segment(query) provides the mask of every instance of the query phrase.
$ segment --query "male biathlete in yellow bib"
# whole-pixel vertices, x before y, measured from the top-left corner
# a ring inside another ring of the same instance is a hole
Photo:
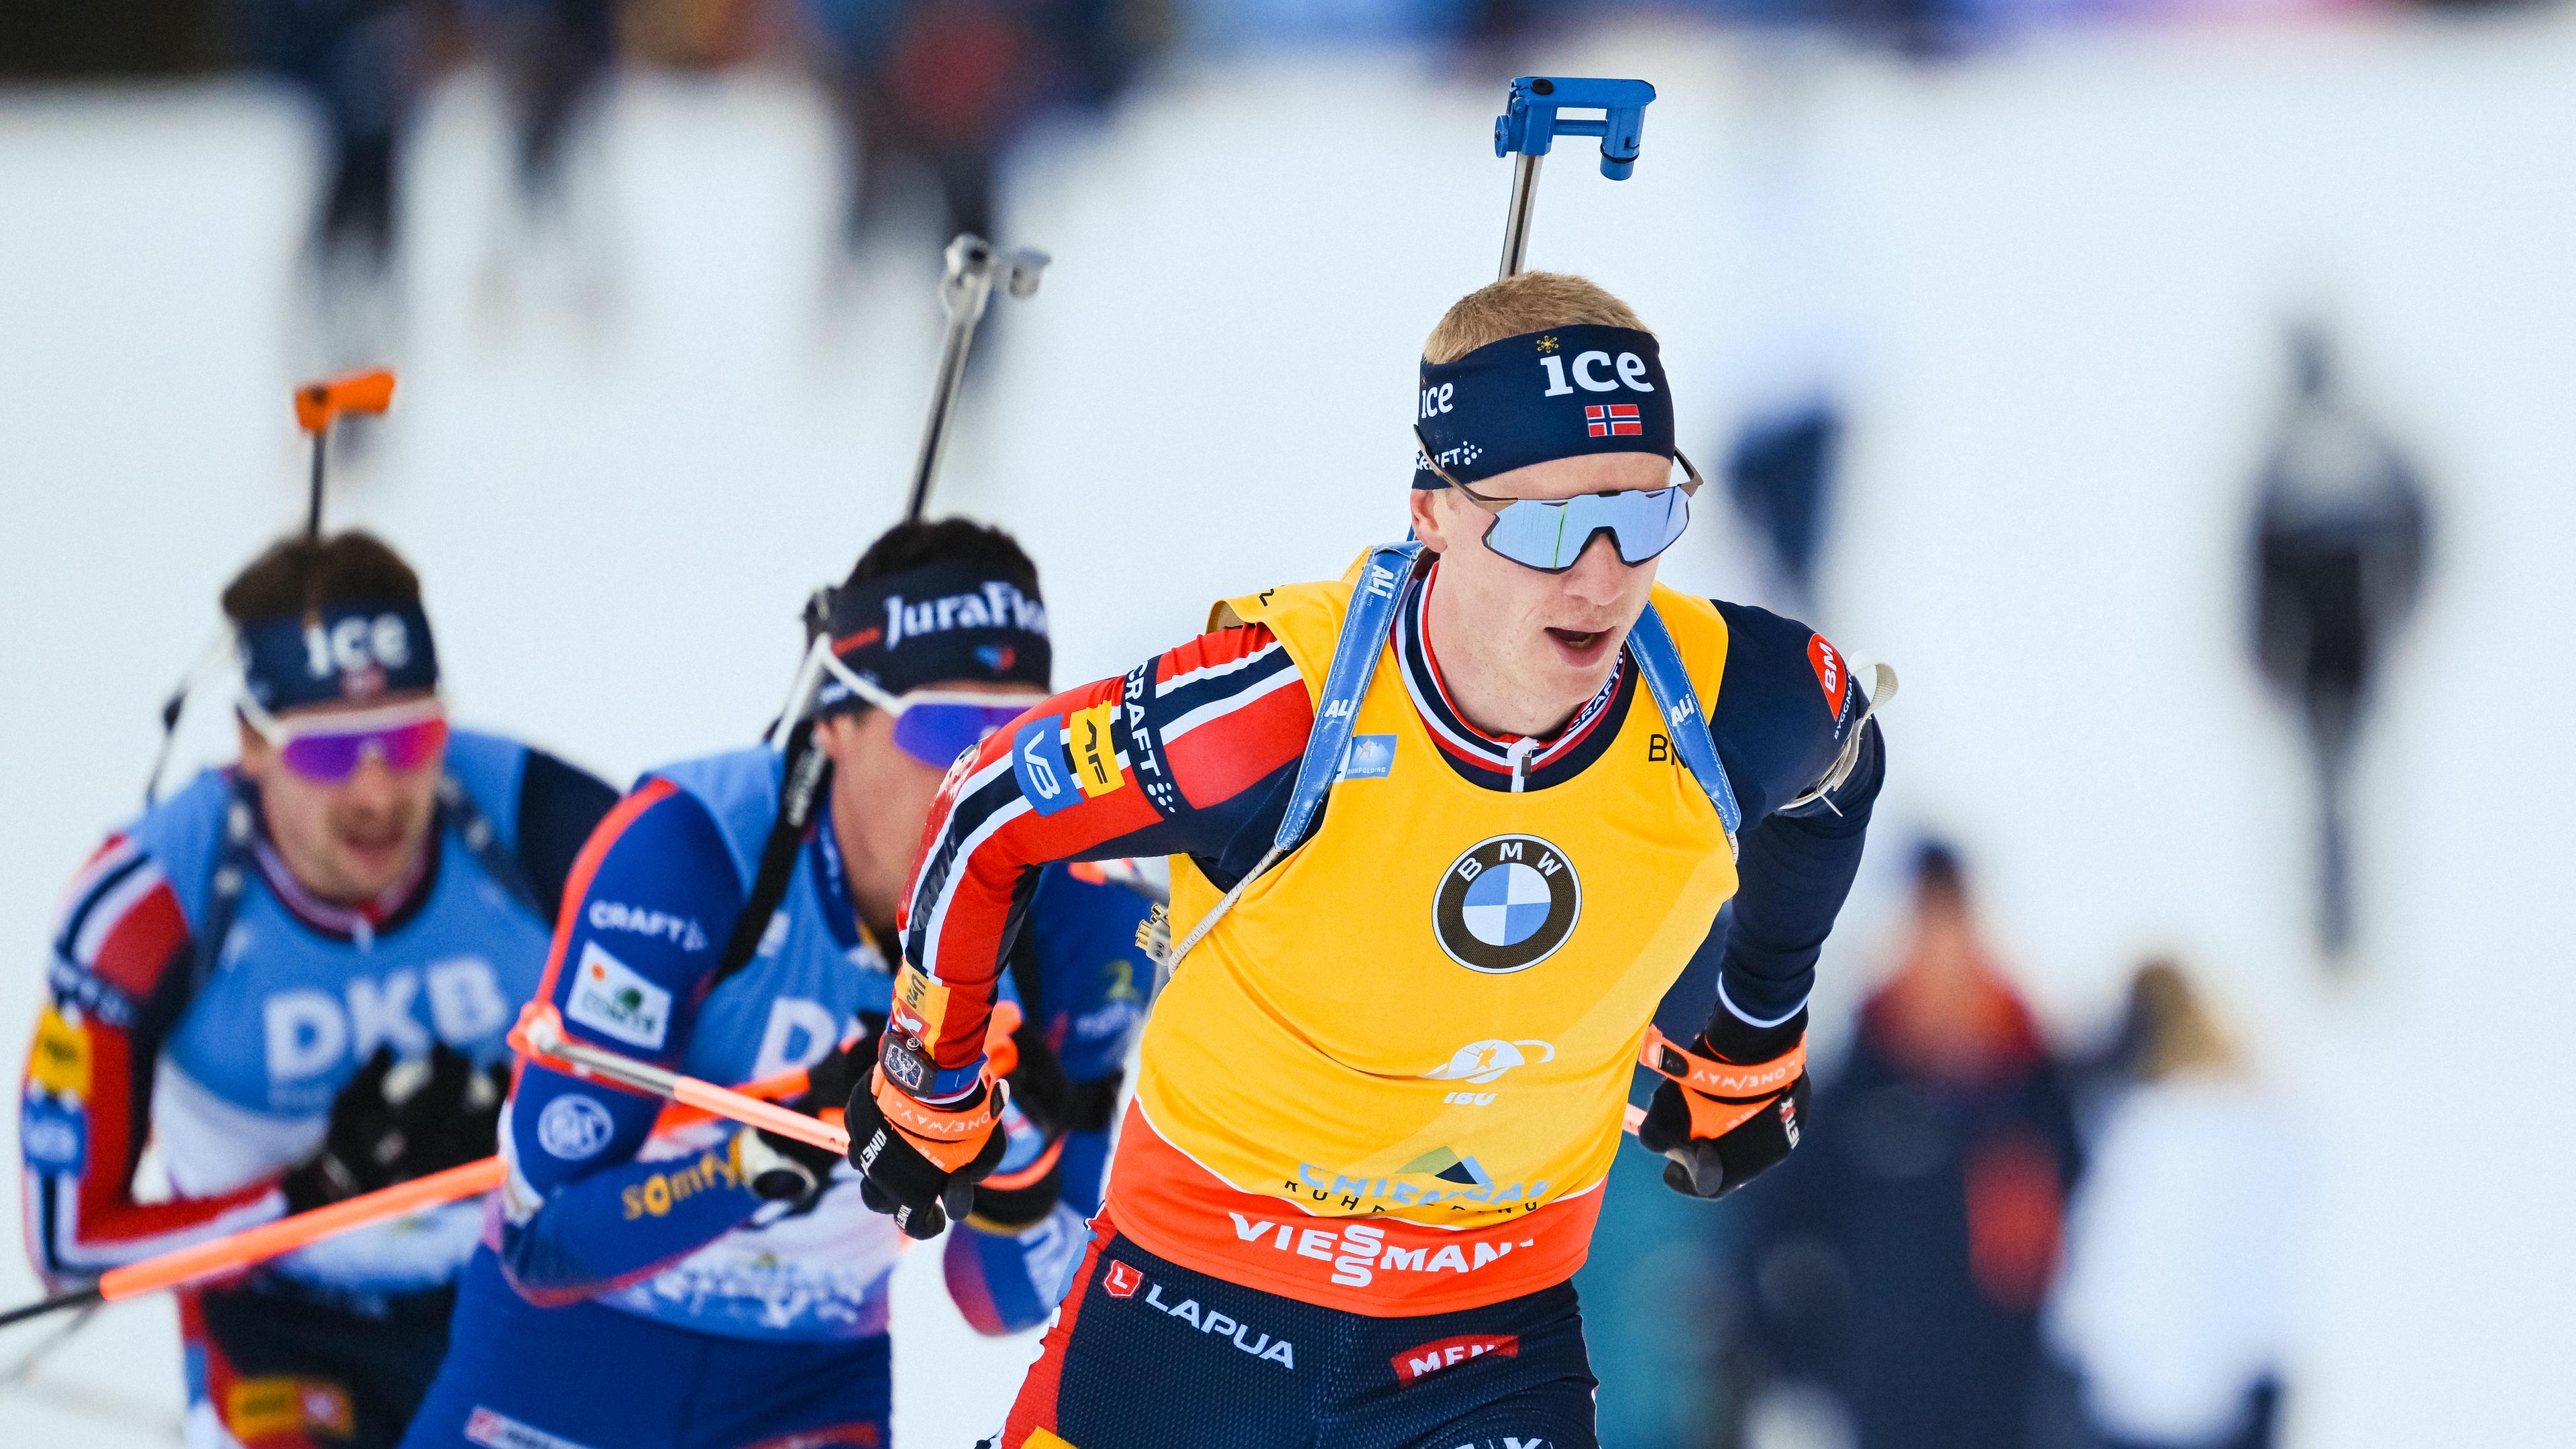
[[[997,1154],[983,1024],[1033,883],[1048,861],[1161,853],[1173,858],[1176,973],[1151,1022],[1094,1240],[997,1441],[1001,1449],[1526,1449],[1594,1446],[1593,1389],[1571,1278],[1584,1259],[1640,1053],[1666,1075],[1639,1132],[1679,1191],[1716,1198],[1787,1155],[1807,1093],[1802,1047],[1811,970],[1855,872],[1883,765],[1877,731],[1839,653],[1801,623],[1657,587],[1654,561],[1684,530],[1691,487],[1674,483],[1673,407],[1654,338],[1620,300],[1574,276],[1525,272],[1468,295],[1433,330],[1422,362],[1412,544],[1374,550],[1340,582],[1286,585],[1219,604],[1210,632],[1127,673],[1054,697],[951,768],[910,891],[894,1019],[848,1119],[870,1201],[927,1237]],[[1719,998],[1699,1040],[1681,1047],[1648,1032],[1653,1009],[1694,955],[1722,952]]]

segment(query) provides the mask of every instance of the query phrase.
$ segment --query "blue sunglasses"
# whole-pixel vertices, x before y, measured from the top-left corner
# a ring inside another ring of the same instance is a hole
[[[1705,482],[1685,455],[1676,449],[1674,459],[1685,471],[1687,482],[1661,489],[1611,491],[1558,500],[1510,499],[1481,493],[1430,462],[1432,473],[1493,516],[1482,540],[1491,551],[1526,567],[1552,574],[1570,570],[1594,537],[1607,531],[1622,562],[1632,568],[1653,560],[1679,539],[1689,522],[1689,499]],[[1432,457],[1426,443],[1423,456]]]

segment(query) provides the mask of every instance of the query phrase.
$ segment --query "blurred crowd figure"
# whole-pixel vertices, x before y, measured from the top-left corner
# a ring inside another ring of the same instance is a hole
[[[2392,637],[2420,593],[2429,533],[2428,507],[2415,468],[2375,422],[2342,394],[2328,333],[2310,322],[2293,328],[2289,337],[2293,389],[2261,471],[2253,530],[2253,627],[2256,664],[2268,683],[2299,712],[2311,756],[2318,808],[2319,938],[2331,959],[2343,957],[2353,937],[2347,800],[2359,726],[2375,691]]]
[[[1816,1095],[1807,1142],[1745,1201],[1746,1368],[1769,1386],[1748,1410],[1748,1437],[1761,1449],[1780,1443],[1847,1444],[1856,1449],[1992,1449],[2027,1444],[2042,1361],[2039,1316],[2058,1262],[2065,1202],[2081,1168],[2071,1093],[2064,1071],[1983,939],[1957,855],[1934,843],[1917,854],[1910,930],[1891,977],[1866,1000],[1848,1056]]]
[[[1161,35],[1159,7],[1130,0],[803,0],[818,67],[843,125],[848,169],[844,239],[855,248],[886,223],[904,189],[929,182],[943,237],[962,231],[990,238],[1000,235],[994,196],[996,164],[1013,139],[1050,111],[1100,111],[1123,90]]]
[[[2156,959],[2141,967],[2132,984],[2124,1028],[2106,1066],[2098,1121],[2088,1123],[2089,1165],[2068,1212],[2065,1258],[2047,1315],[2047,1340],[2077,1377],[2083,1426],[2096,1449],[2269,1449],[2276,1441],[2290,1293],[2288,1262],[2298,1185],[2292,1137],[2256,1077],[2243,1049],[2178,964]]]
[[[1451,57],[1499,82],[1565,40],[1630,17],[1675,18],[1737,28],[1825,30],[1916,57],[1940,58],[2034,26],[2288,16],[2397,6],[2397,0],[92,0],[80,5],[0,4],[0,81],[183,76],[235,69],[276,80],[308,103],[327,155],[313,217],[307,265],[339,353],[365,352],[392,323],[388,281],[400,239],[403,141],[431,79],[476,56],[494,71],[512,124],[517,217],[513,245],[540,245],[563,226],[567,142],[621,63],[704,70],[793,56],[818,76],[843,126],[848,159],[844,238],[856,247],[917,194],[944,237],[957,230],[997,236],[995,172],[1016,141],[1046,116],[1095,112],[1112,105],[1157,54],[1180,48],[1207,54],[1392,45]],[[1830,466],[1833,419],[1782,420],[1789,430],[1746,439],[1737,493],[1763,514],[1792,576],[1804,568],[1823,494],[1796,495],[1801,479]],[[2507,0],[2414,0],[2452,9]]]
[[[1807,1141],[1725,1222],[1700,1229],[1736,1266],[1722,1377],[1704,1442],[1753,1449],[2271,1449],[2280,1417],[2297,1163],[2292,1136],[2209,997],[2170,959],[2144,963],[2105,1045],[2075,1054],[2054,1051],[1986,940],[1956,851],[1932,842],[1917,852],[1907,925],[1890,974],[1862,1005],[1852,1046],[1816,1096]]]

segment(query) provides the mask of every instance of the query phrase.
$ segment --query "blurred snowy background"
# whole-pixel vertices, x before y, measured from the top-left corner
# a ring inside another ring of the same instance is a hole
[[[216,626],[215,591],[303,502],[287,387],[333,366],[389,361],[402,379],[392,414],[341,451],[331,518],[380,531],[422,570],[458,715],[519,733],[611,776],[750,739],[787,686],[800,600],[898,515],[937,341],[936,255],[954,215],[1057,258],[1035,300],[995,304],[939,503],[1013,527],[1043,566],[1064,682],[1113,672],[1194,630],[1214,596],[1339,571],[1361,545],[1400,533],[1413,358],[1441,308],[1492,274],[1507,176],[1487,134],[1511,74],[1643,75],[1659,87],[1635,179],[1612,185],[1570,141],[1543,182],[1531,264],[1585,272],[1630,299],[1663,337],[1687,446],[1712,473],[1770,420],[1826,417],[1831,460],[1807,582],[1747,514],[1707,494],[1666,579],[1786,609],[1905,676],[1869,871],[1826,956],[1818,1029],[1833,1048],[1906,930],[1912,840],[1937,833],[1967,859],[1992,955],[2070,1057],[2109,1031],[2143,955],[2175,955],[2238,1037],[2297,1161],[2276,1255],[2283,1443],[2304,1448],[2567,1442],[2576,1414],[2552,1383],[2576,1350],[2576,1251],[2566,1230],[2576,973],[2559,911],[2576,776],[2546,731],[2576,708],[2576,602],[2576,15],[2570,12],[1864,16],[1833,29],[1618,9],[1456,41],[1432,18],[1214,7],[1093,102],[1015,120],[979,190],[933,167],[850,231],[836,102],[754,33],[611,69],[567,133],[559,210],[532,235],[515,182],[512,91],[481,63],[425,80],[405,129],[382,258],[333,261],[311,234],[334,154],[295,91],[238,74],[0,86],[0,757],[0,1042],[28,1038],[57,891],[99,836],[136,807],[163,696]],[[2404,452],[2434,521],[2419,602],[2390,629],[2351,771],[2353,944],[2331,959],[2316,938],[2315,792],[2306,734],[2254,667],[2250,625],[2257,486],[2295,391],[2289,331],[2310,322],[2332,334],[2338,395]],[[1724,1336],[1741,1313],[1624,1322],[1618,1283],[1588,1301],[1615,1444],[1834,1443],[1835,1414],[1752,1405]],[[181,1381],[170,1305],[118,1305],[0,1389],[0,1441],[123,1446],[174,1443]],[[898,1438],[958,1446],[989,1425],[1033,1343],[972,1344],[921,1253],[898,1274]],[[1615,1260],[1725,1299],[1728,1206],[1684,1216],[1690,1271],[1651,1251]],[[182,735],[182,761],[218,759],[229,729],[205,707]],[[0,1257],[0,1301],[39,1291],[14,1253]],[[1,1369],[45,1334],[0,1334]]]

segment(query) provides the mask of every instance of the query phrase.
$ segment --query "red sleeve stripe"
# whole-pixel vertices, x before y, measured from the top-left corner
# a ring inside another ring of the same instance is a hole
[[[1177,731],[1165,731],[1166,752],[1184,793],[1194,802],[1226,801],[1303,753],[1312,729],[1312,706],[1303,689],[1273,688],[1235,702],[1222,719],[1222,728],[1201,729],[1214,720],[1198,721],[1190,734],[1174,743]],[[1280,677],[1291,686],[1302,682],[1293,669]]]
[[[122,922],[128,911],[144,898],[167,884],[157,864],[144,858],[133,863],[91,895],[68,923],[71,928],[64,944],[66,957],[85,966],[98,962],[105,940]]]
[[[137,872],[135,881],[119,887],[113,915],[104,901],[82,934],[95,939],[94,953],[75,957],[139,1005],[151,998],[163,973],[178,959],[191,934],[174,892],[163,881],[157,867]]]
[[[948,908],[956,904],[958,889],[974,872],[968,861],[1006,825],[1031,811],[1026,801],[1017,797],[991,814],[956,846],[957,866],[952,866],[936,897],[930,900],[930,919],[922,932],[922,971],[938,980],[946,980],[940,976],[940,946],[948,935]],[[1002,768],[1010,768],[1010,761],[1002,761]]]
[[[1196,729],[1257,703],[1283,688],[1297,687],[1303,700],[1303,677],[1294,667],[1286,667],[1246,681],[1244,688],[1199,705],[1173,719],[1159,731],[1160,738],[1167,745]],[[1225,667],[1236,669],[1259,663],[1269,650]],[[1197,671],[1202,676],[1216,671]]]
[[[59,919],[69,921],[81,905],[107,877],[120,868],[142,857],[141,847],[120,833],[109,837],[82,865],[62,896],[57,913]]]
[[[1212,661],[1163,676],[1157,681],[1165,691],[1176,690],[1241,670],[1261,660],[1282,647],[1266,629],[1255,626],[1203,637],[1202,648],[1190,652]],[[1177,648],[1170,656],[1177,665],[1189,656]],[[1207,647],[1207,641],[1213,641],[1214,647]]]
[[[569,941],[592,881],[607,854],[631,823],[657,802],[677,792],[678,787],[666,779],[654,777],[619,801],[598,823],[578,854],[564,884],[558,916],[544,971],[534,999],[543,1002],[553,1002],[558,974]]]

